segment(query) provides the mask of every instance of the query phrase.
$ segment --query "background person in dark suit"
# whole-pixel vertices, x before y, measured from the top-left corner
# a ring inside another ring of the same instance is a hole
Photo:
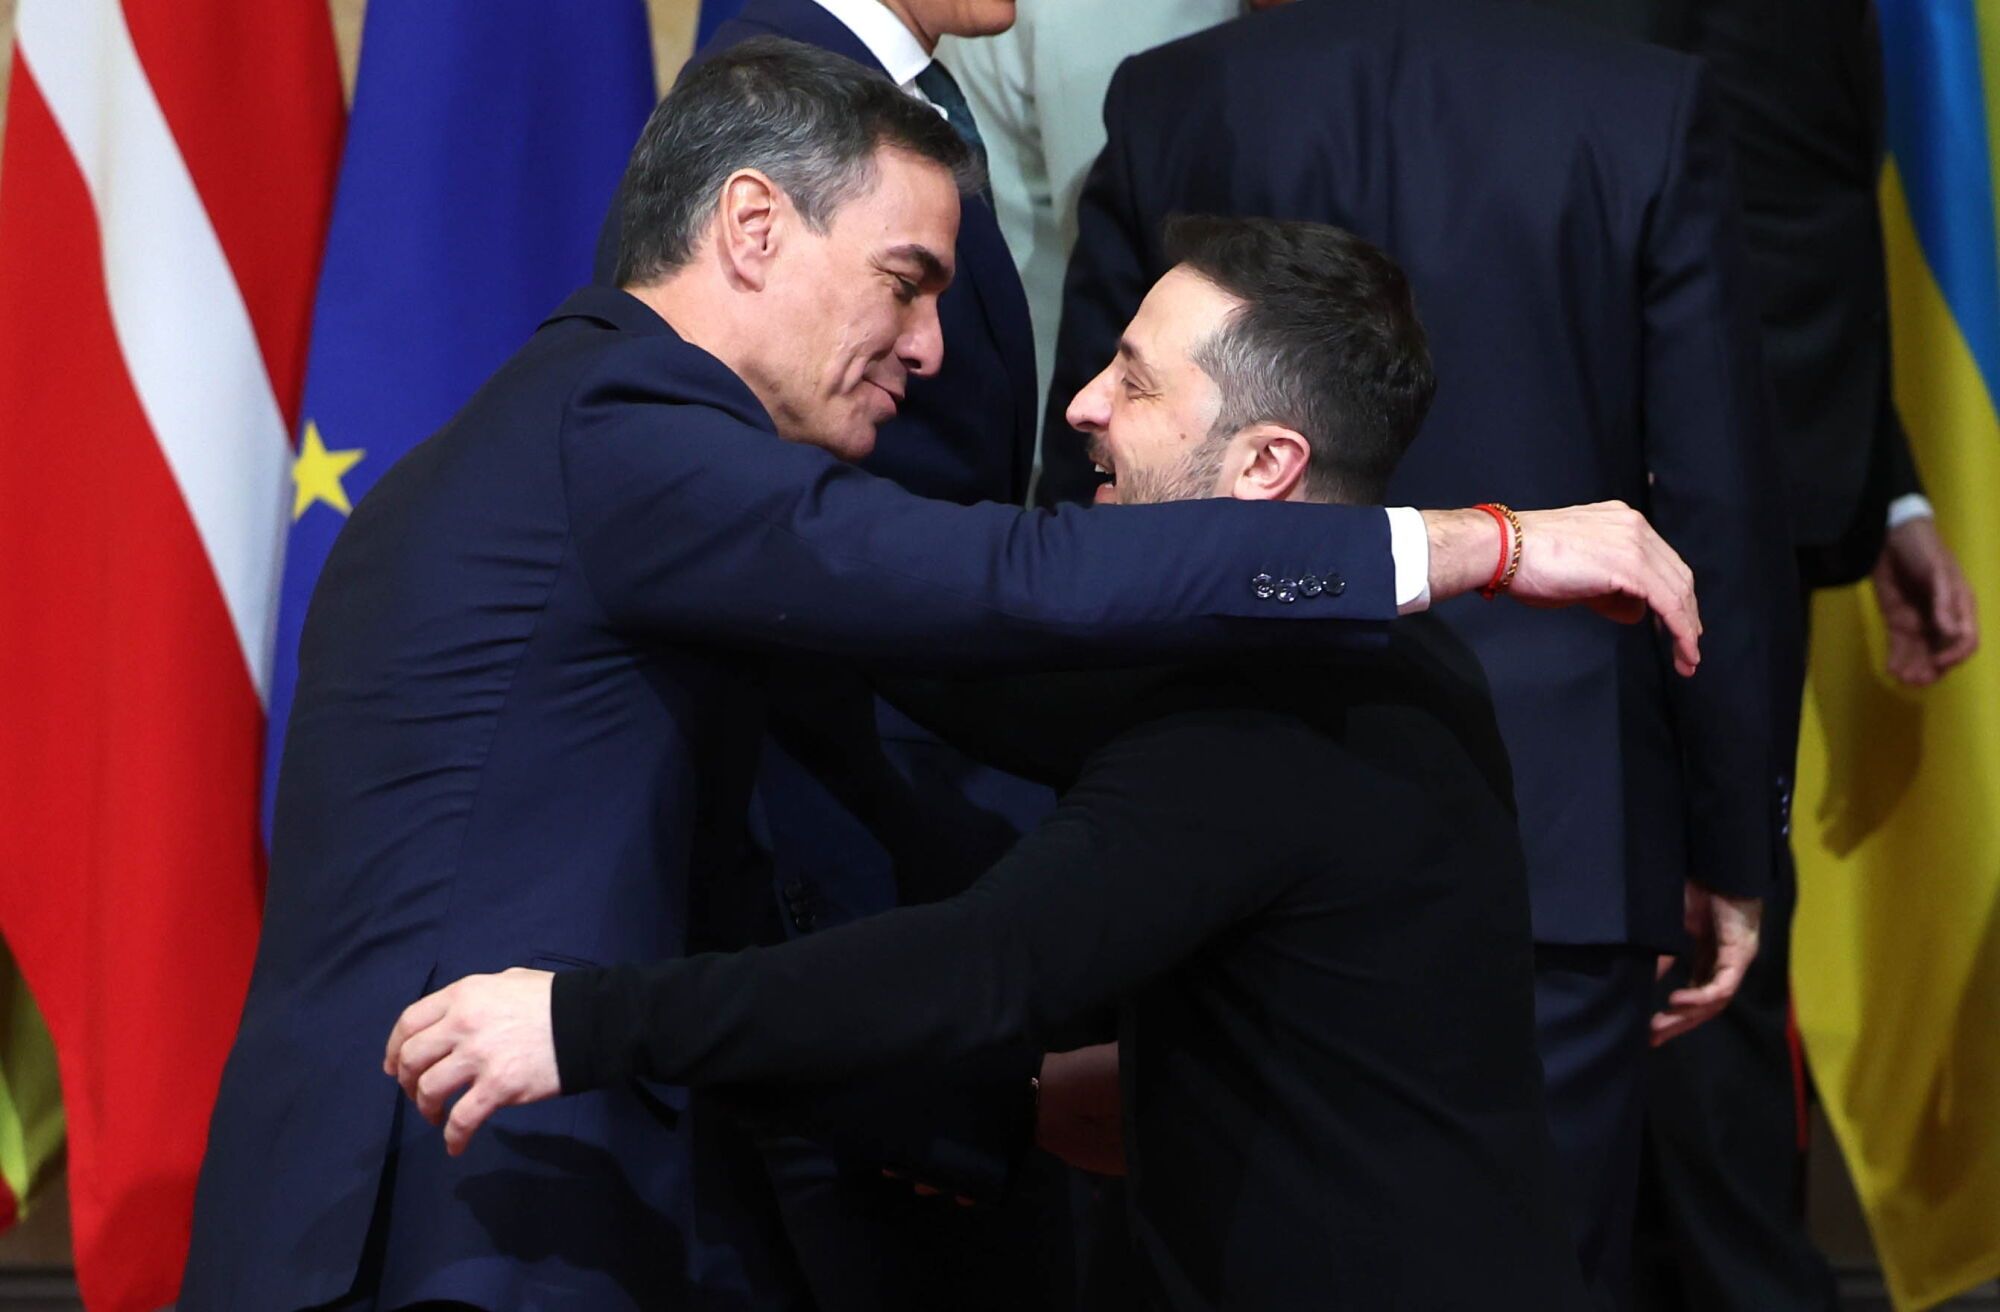
[[[518,964],[667,958],[681,952],[713,887],[690,873],[730,869],[764,716],[751,652],[778,647],[969,667],[1278,642],[1304,618],[1386,621],[1396,611],[1389,517],[1371,508],[1207,505],[1133,509],[1122,522],[926,501],[841,462],[867,453],[907,382],[939,366],[936,296],[949,279],[966,147],[935,115],[844,60],[782,41],[743,47],[684,80],[648,122],[626,188],[633,289],[576,293],[446,427],[386,473],[335,543],[308,614],[279,787],[263,938],[203,1164],[182,1306],[238,1312],[455,1302],[498,1311],[554,1305],[607,1309],[689,1306],[729,1254],[700,1247],[726,1216],[696,1213],[683,1091],[628,1082],[561,1107],[524,1113],[463,1156],[448,1158],[373,1074],[383,1024],[435,979]],[[1630,510],[1585,508],[1530,520],[1517,593],[1529,599],[1650,599],[1698,662],[1691,579]],[[1418,542],[1436,596],[1474,585],[1493,546],[1462,512],[1444,512]],[[879,1126],[885,1160],[947,1174],[928,1126]],[[1337,570],[1347,586],[1287,605],[1255,587],[1257,574]]]
[[[1500,733],[1471,654],[1430,616],[1398,621],[1389,649],[1342,658],[1277,653],[1138,675],[1033,676],[972,690],[917,690],[918,712],[1068,786],[1057,812],[959,899],[891,913],[768,951],[557,975],[527,970],[463,981],[412,1006],[391,1036],[387,1062],[434,1122],[460,1083],[472,1110],[452,1116],[447,1141],[462,1147],[496,1101],[581,1091],[638,1075],[681,1082],[819,1077],[1056,1030],[1069,1013],[1118,994],[1132,1204],[1146,1303],[1161,1308],[1579,1308],[1584,1300],[1540,1097],[1526,885]],[[1120,504],[1210,496],[1305,501],[1376,497],[1420,422],[1434,386],[1421,329],[1400,271],[1365,242],[1322,225],[1194,218],[1169,234],[1174,267],[1149,294],[1109,366],[1072,403]],[[1310,593],[1326,583],[1311,576],[1281,585]]]
[[[1625,32],[1703,57],[1711,70],[1740,181],[1750,272],[1777,409],[1779,446],[1786,467],[1792,539],[1804,588],[1837,586],[1872,574],[1889,633],[1888,670],[1904,683],[1928,684],[1973,653],[1979,637],[1973,597],[1956,560],[1941,540],[1892,400],[1884,254],[1878,193],[1885,147],[1880,34],[1872,0],[1544,0]],[[1795,889],[1789,859],[1765,906],[1764,946],[1728,1012],[1711,1026],[1654,1054],[1650,1061],[1647,1169],[1641,1203],[1637,1300],[1646,1307],[1774,1311],[1837,1308],[1834,1277],[1804,1227],[1805,1072],[1789,1026],[1789,940]],[[1780,711],[1790,713],[1798,696],[1796,682]]]
[[[1698,64],[1520,6],[1464,0],[1301,1],[1133,57],[1115,77],[1104,108],[1109,141],[1084,191],[1058,350],[1057,395],[1089,376],[1164,260],[1159,223],[1176,210],[1336,222],[1379,244],[1406,269],[1428,326],[1441,387],[1425,432],[1391,483],[1390,499],[1444,497],[1473,484],[1529,506],[1611,495],[1640,503],[1695,565],[1715,639],[1699,678],[1673,681],[1648,635],[1570,614],[1544,626],[1472,601],[1441,610],[1485,665],[1513,761],[1535,913],[1541,1041],[1555,1138],[1568,1170],[1585,1269],[1603,1302],[1623,1301],[1640,1151],[1642,1076],[1649,1035],[1681,1032],[1720,1008],[1756,949],[1757,900],[1770,889],[1790,752],[1777,744],[1776,671],[1794,668],[1796,606],[1756,336],[1720,127]],[[1720,957],[1712,978],[1678,992],[1650,1027],[1656,954],[1682,945],[1684,896],[1690,921]],[[1085,450],[1051,414],[1042,488],[1058,499],[1088,495],[1095,481]]]

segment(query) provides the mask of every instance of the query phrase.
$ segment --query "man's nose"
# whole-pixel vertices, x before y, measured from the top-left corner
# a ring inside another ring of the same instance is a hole
[[[1106,427],[1109,421],[1110,377],[1111,370],[1108,366],[1075,395],[1065,413],[1066,420],[1072,428],[1086,432],[1097,432]]]
[[[897,343],[897,355],[910,373],[922,377],[934,376],[941,368],[944,351],[943,335],[935,298],[926,297],[919,300],[914,323],[907,329]]]

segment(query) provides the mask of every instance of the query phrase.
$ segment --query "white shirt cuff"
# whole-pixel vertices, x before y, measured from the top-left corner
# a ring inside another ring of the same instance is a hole
[[[1935,517],[1934,507],[1922,493],[1911,493],[1895,498],[1889,505],[1887,511],[1887,527],[1892,530],[1915,519]]]
[[[1395,593],[1398,614],[1407,614],[1427,609],[1431,600],[1428,578],[1430,562],[1427,531],[1420,511],[1410,507],[1392,507],[1385,510],[1389,521],[1391,553],[1394,565]]]

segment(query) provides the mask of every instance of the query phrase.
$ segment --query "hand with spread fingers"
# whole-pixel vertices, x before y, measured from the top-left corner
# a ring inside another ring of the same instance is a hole
[[[1654,1015],[1651,1022],[1651,1044],[1656,1047],[1690,1031],[1721,1013],[1734,997],[1759,949],[1762,900],[1727,896],[1690,881],[1686,885],[1684,909],[1685,925],[1694,945],[1687,986],[1670,993],[1665,1008]],[[1672,967],[1675,958],[1663,957],[1660,964],[1662,976]]]
[[[472,975],[430,994],[405,1009],[389,1037],[383,1066],[432,1125],[444,1125],[447,1152],[461,1155],[474,1133],[497,1109],[557,1097],[561,1092],[550,1011],[553,976],[550,972],[517,967],[495,975]]]

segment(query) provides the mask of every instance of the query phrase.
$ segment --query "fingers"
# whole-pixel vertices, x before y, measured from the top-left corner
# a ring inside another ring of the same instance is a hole
[[[1682,1012],[1704,1010],[1719,1011],[1729,1003],[1740,986],[1745,972],[1739,964],[1718,964],[1713,975],[1703,983],[1676,990],[1667,999],[1669,1009]]]
[[[1946,569],[1933,600],[1933,630],[1937,638],[1932,655],[1936,672],[1941,673],[1967,660],[1977,650],[1978,636],[1975,599],[1969,584],[1956,569]]]
[[[455,1157],[462,1154],[476,1130],[485,1123],[500,1103],[487,1082],[476,1080],[453,1107],[445,1125],[445,1141],[448,1154]]]
[[[1712,1019],[1725,1010],[1739,989],[1756,954],[1756,944],[1754,938],[1745,943],[1729,945],[1718,951],[1713,971],[1701,983],[1673,991],[1668,997],[1666,1008],[1652,1016],[1650,1040],[1653,1046],[1658,1046],[1688,1032]]]
[[[1650,611],[1672,640],[1675,668],[1683,677],[1693,674],[1700,662],[1699,640],[1702,630],[1691,584],[1684,584],[1657,560],[1641,560],[1620,581],[1621,592],[1592,603],[1594,610],[1622,623],[1637,623]]]
[[[911,1186],[917,1196],[928,1198],[942,1197],[944,1192],[935,1187],[921,1183],[916,1183]],[[955,1204],[962,1207],[969,1207],[974,1205],[974,1200],[962,1194],[953,1194],[952,1199]]]
[[[453,1053],[458,1043],[458,1036],[452,1032],[452,1026],[441,1022],[410,1036],[393,1056],[391,1072],[407,1097],[417,1101],[419,1081],[433,1066]]]
[[[892,1169],[883,1168],[881,1174],[886,1179],[909,1184],[912,1190],[917,1196],[929,1198],[943,1196],[942,1191],[933,1186],[912,1180],[907,1176]],[[962,1194],[955,1194],[951,1196],[956,1205],[962,1207],[971,1207],[977,1205],[975,1199]]]
[[[1656,965],[1656,981],[1665,977],[1675,965],[1677,959],[1674,955],[1664,954],[1658,957]]]
[[[1889,674],[1899,682],[1912,687],[1926,687],[1936,682],[1940,673],[1929,646],[1922,636],[1890,630],[1885,662]]]
[[[1676,672],[1683,677],[1692,676],[1699,667],[1700,659],[1698,622],[1693,619],[1690,612],[1683,610],[1661,612],[1656,609],[1673,642],[1673,655]]]
[[[397,1072],[397,1061],[399,1050],[412,1035],[433,1025],[443,1017],[449,1006],[449,995],[452,990],[448,988],[430,994],[409,1006],[401,1013],[388,1039],[384,1059],[384,1073],[394,1076]]]
[[[436,1126],[443,1122],[445,1105],[453,1095],[472,1083],[477,1073],[477,1064],[471,1059],[461,1054],[453,1054],[424,1071],[414,1083],[414,1092],[406,1084],[405,1091],[411,1095],[420,1112],[431,1125]]]
[[[1658,1047],[1693,1030],[1721,1013],[1722,1007],[1687,1010],[1671,1009],[1657,1013],[1652,1017],[1650,1025],[1650,1046]]]
[[[1702,629],[1692,570],[1675,550],[1661,538],[1640,513],[1621,503],[1609,503],[1624,518],[1628,558],[1623,568],[1612,577],[1627,598],[1642,601],[1673,639],[1676,670],[1683,675],[1691,675],[1700,663],[1699,639]],[[1644,613],[1636,607],[1608,602],[1597,609],[1615,618],[1635,620]]]
[[[1673,638],[1676,670],[1684,676],[1691,675],[1700,663],[1699,639],[1703,629],[1692,571],[1681,557],[1640,518],[1638,522],[1645,539],[1646,559],[1651,575],[1646,601]]]

